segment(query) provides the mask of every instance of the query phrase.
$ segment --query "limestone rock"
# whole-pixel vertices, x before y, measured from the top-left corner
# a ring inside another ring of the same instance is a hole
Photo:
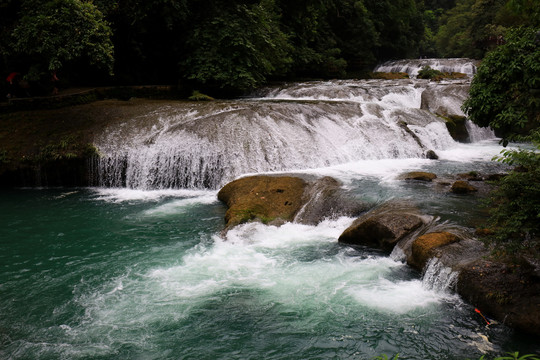
[[[540,280],[536,274],[525,266],[504,264],[504,263],[484,260],[480,260],[461,270],[458,280],[457,291],[465,300],[481,310],[484,314],[519,330],[535,335],[540,337]]]
[[[434,250],[441,247],[457,242],[461,239],[456,235],[448,232],[438,232],[434,233],[425,234],[417,238],[412,244],[411,255],[407,260],[408,264],[417,269],[422,270],[429,259],[435,255]]]
[[[343,232],[338,240],[341,243],[356,245],[364,245],[378,248],[387,251],[391,251],[396,244],[405,237],[421,227],[424,223],[419,214],[409,209],[404,209],[396,208],[389,210],[372,212],[355,220],[352,225]]]
[[[430,182],[438,177],[434,174],[429,172],[422,172],[418,171],[416,172],[410,172],[403,174],[398,177],[398,179],[403,180],[414,180]]]
[[[218,199],[224,202],[229,208],[225,214],[226,230],[233,226],[250,221],[256,221],[276,225],[280,225],[286,222],[296,222],[315,225],[326,217],[339,216],[357,216],[368,208],[345,192],[338,181],[330,177],[306,180],[299,177],[287,176],[252,176],[236,180],[224,186],[218,193]]]
[[[466,194],[474,192],[477,192],[478,190],[477,188],[471,185],[466,181],[461,180],[457,180],[459,181],[454,182],[450,190],[452,192],[456,194]]]
[[[308,183],[302,179],[297,177],[283,176],[279,177],[263,176],[253,176],[236,180],[224,186],[218,193],[218,199],[226,204],[229,208],[226,213],[225,218],[227,228],[256,219],[265,223],[281,223],[293,220],[294,216],[301,208],[303,204],[303,195]]]
[[[432,150],[428,150],[425,155],[426,158],[432,160],[438,160],[439,158],[439,156]]]
[[[352,217],[357,216],[369,209],[367,205],[359,201],[344,190],[341,183],[334,178],[326,176],[309,183],[304,192],[303,200],[304,204],[301,209],[294,217],[294,222],[311,225],[315,225],[326,218],[330,218],[334,216],[347,216]]]

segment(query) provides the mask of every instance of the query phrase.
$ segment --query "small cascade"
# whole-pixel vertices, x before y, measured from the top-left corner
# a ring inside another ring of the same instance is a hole
[[[480,127],[468,120],[465,125],[469,134],[470,140],[472,142],[477,142],[485,140],[491,140],[496,138],[496,136],[494,132],[491,128],[487,127]]]
[[[374,70],[374,72],[405,72],[411,77],[416,77],[418,73],[423,67],[428,66],[436,70],[449,73],[454,72],[468,74],[471,78],[476,72],[476,68],[479,61],[471,59],[459,58],[450,58],[448,59],[410,59],[393,61],[389,61],[379,65]]]
[[[429,260],[424,269],[422,280],[423,287],[428,289],[433,290],[440,292],[452,290],[456,284],[459,273],[444,265],[437,257],[434,257]]]
[[[455,147],[455,142],[447,131],[444,120],[435,114],[461,114],[460,106],[467,96],[468,82],[463,80],[438,84],[411,79],[396,80],[340,80],[294,83],[260,90],[256,97],[228,101],[198,102],[173,102],[106,129],[94,141],[101,155],[95,167],[95,186],[122,187],[142,189],[185,188],[202,188],[217,189],[242,174],[300,170],[333,166],[363,160],[423,158],[427,150],[441,151]],[[451,61],[463,67],[472,62],[467,59],[444,59],[442,63]],[[491,136],[474,129],[473,141]]]

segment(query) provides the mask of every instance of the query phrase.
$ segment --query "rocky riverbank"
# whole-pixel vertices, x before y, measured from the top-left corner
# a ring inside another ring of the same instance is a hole
[[[437,261],[440,266],[455,274],[455,283],[450,286],[466,300],[499,322],[529,334],[540,335],[540,267],[531,260],[524,259],[520,264],[511,264],[492,258],[489,252],[470,230],[448,225],[436,225],[432,216],[421,213],[411,202],[394,200],[372,208],[365,204],[352,205],[349,200],[342,209],[338,199],[346,199],[345,194],[336,180],[327,177],[320,179],[306,179],[290,176],[256,176],[239,179],[227,185],[219,192],[219,199],[227,204],[226,229],[245,222],[256,221],[277,225],[290,221],[305,221],[299,214],[313,212],[317,216],[311,216],[311,221],[321,220],[327,216],[360,214],[350,227],[345,230],[337,241],[345,246],[365,246],[401,254],[406,263],[423,273],[430,262]],[[432,181],[437,176],[425,175],[426,181]],[[315,188],[321,190],[314,193],[309,190]],[[468,174],[460,174],[461,179]],[[454,185],[447,190],[453,191]]]
[[[99,154],[93,144],[95,135],[102,132],[105,127],[121,123],[142,113],[150,112],[162,107],[172,100],[155,100],[132,98],[128,101],[115,99],[95,101],[90,103],[53,109],[9,111],[0,115],[0,187],[25,186],[86,186],[93,183],[92,162]]]

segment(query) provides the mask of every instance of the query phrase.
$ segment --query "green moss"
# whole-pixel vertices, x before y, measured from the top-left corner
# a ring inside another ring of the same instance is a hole
[[[195,90],[192,94],[188,99],[192,101],[211,101],[215,100],[215,99],[205,94],[200,93],[199,91]]]

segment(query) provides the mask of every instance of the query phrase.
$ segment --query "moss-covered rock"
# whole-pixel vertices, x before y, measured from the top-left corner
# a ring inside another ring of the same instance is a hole
[[[470,142],[470,136],[466,127],[466,117],[457,115],[450,115],[446,116],[441,116],[445,121],[446,126],[450,134],[455,141],[467,143]]]
[[[412,244],[411,255],[407,260],[408,264],[417,269],[422,270],[430,258],[435,255],[434,250],[443,246],[451,244],[460,240],[457,235],[447,232],[437,232],[425,234],[417,238]]]
[[[304,192],[307,186],[307,182],[297,177],[285,176],[276,177],[268,176],[252,176],[236,180],[224,186],[218,193],[218,199],[224,202],[228,207],[225,217],[226,229],[236,225],[251,221],[259,221],[265,223],[271,223],[278,224],[292,221],[297,212],[300,210],[303,204],[303,198]]]
[[[458,180],[453,183],[450,190],[452,193],[459,194],[467,194],[477,192],[478,190],[477,188],[471,185],[470,185],[468,181]]]
[[[520,265],[508,264],[498,261],[480,260],[461,270],[458,280],[457,291],[463,298],[488,316],[519,330],[540,337],[540,279],[533,269],[525,264]]]
[[[414,171],[416,172],[410,172],[402,174],[397,178],[400,180],[414,180],[430,182],[435,179],[437,178],[436,174],[428,172]]]

